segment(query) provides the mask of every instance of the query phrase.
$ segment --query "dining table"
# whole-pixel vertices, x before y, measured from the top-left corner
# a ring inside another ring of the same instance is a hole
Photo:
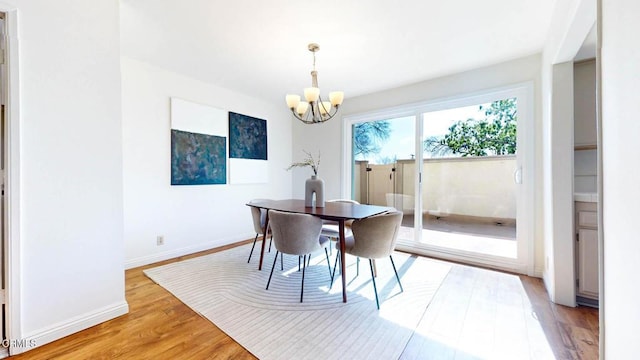
[[[266,210],[266,214],[262,236],[262,243],[258,270],[262,269],[267,233],[269,218],[269,210],[274,210],[287,212],[313,215],[325,220],[334,221],[338,223],[339,235],[338,241],[340,250],[340,257],[342,284],[343,302],[347,303],[345,260],[345,248],[346,244],[345,229],[345,222],[349,220],[354,220],[366,218],[393,210],[393,208],[384,206],[360,204],[343,202],[334,202],[328,201],[324,203],[324,207],[309,207],[305,205],[305,201],[301,199],[286,199],[282,200],[255,200],[245,205]]]

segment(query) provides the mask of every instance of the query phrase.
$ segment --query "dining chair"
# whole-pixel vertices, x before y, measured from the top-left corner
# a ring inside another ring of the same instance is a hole
[[[323,224],[322,228],[321,235],[325,236],[337,243],[339,236],[339,226],[338,222],[330,220],[323,220]],[[348,199],[333,199],[326,202],[338,202],[355,204],[359,204],[359,202],[354,200]],[[351,230],[350,228],[353,220],[345,221],[345,236],[351,236]],[[331,246],[329,246],[329,254],[331,254]]]
[[[358,257],[358,267],[359,265],[359,258],[365,258],[369,260],[377,308],[380,309],[379,301],[375,279],[374,259],[389,257],[397,280],[400,287],[400,291],[403,292],[403,288],[394,263],[392,255],[397,241],[403,215],[402,212],[394,210],[389,212],[354,221],[351,227],[353,235],[346,238],[346,246],[345,253],[353,255]]]
[[[257,241],[258,237],[263,235],[264,231],[265,231],[264,226],[266,219],[266,215],[267,211],[259,208],[250,206],[252,217],[254,229],[256,233],[249,257],[247,262],[249,263]],[[264,200],[268,199],[252,199],[250,203]],[[269,252],[273,241],[273,235],[271,238],[269,245]],[[267,229],[266,232],[265,239],[269,234],[271,229]]]
[[[319,218],[308,214],[291,213],[274,210],[270,210],[269,215],[272,237],[276,251],[272,268],[266,287],[267,291],[270,284],[277,259],[279,254],[286,254],[302,256],[302,279],[300,297],[300,302],[303,302],[305,270],[307,266],[307,255],[310,259],[312,253],[324,248],[331,281],[332,273],[328,254],[326,246],[329,241],[327,237],[320,235],[323,221]]]

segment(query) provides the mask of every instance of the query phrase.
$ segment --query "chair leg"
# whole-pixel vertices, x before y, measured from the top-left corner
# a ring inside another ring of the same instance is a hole
[[[259,234],[256,233],[256,236],[255,236],[251,251],[250,250],[250,254],[247,262],[249,263],[253,252],[256,244],[257,239],[259,235]]]
[[[376,303],[378,310],[380,309],[378,297],[376,284],[375,279],[373,264],[372,259],[369,259],[370,267],[371,268],[372,282],[373,284],[376,301]]]
[[[397,272],[396,269],[392,256],[390,254],[390,258],[395,274],[396,277],[401,290],[401,292],[403,292],[403,288],[399,277]]]
[[[335,279],[335,274],[338,262],[340,258],[340,252],[338,248],[337,252],[336,257],[334,264],[334,266],[331,277],[331,286],[333,282],[334,277]]]
[[[283,271],[283,256],[282,254],[280,258],[281,260],[281,271]]]
[[[334,248],[334,246],[336,250],[339,251],[339,238],[330,238],[329,247],[329,255],[332,255],[332,248]],[[330,244],[334,243],[334,245],[333,246]]]
[[[273,240],[273,234],[270,238],[270,241],[268,251],[269,253],[271,250],[271,248]]]
[[[279,252],[277,250],[276,252],[273,265],[272,268],[268,281],[266,288],[266,290],[268,290],[273,273],[277,259],[278,255]]]
[[[376,260],[374,259],[372,259],[373,263],[374,271],[376,278],[377,276],[377,269]]]
[[[330,264],[329,255],[328,251],[325,247],[325,253],[328,266],[329,273],[331,281],[331,285],[333,281],[333,276]]]
[[[361,258],[357,257],[357,271],[356,276],[359,276],[359,267],[360,259]]]
[[[301,288],[300,301],[302,304],[303,300],[304,282],[305,273],[306,265],[305,267],[306,260],[306,256],[305,254],[303,259],[302,276],[302,281]]]

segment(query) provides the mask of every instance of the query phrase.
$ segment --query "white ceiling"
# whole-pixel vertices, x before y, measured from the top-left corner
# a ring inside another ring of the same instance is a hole
[[[269,101],[283,101],[286,93],[302,93],[302,88],[309,86],[312,55],[307,49],[307,43],[315,42],[320,45],[316,64],[321,92],[325,94],[332,90],[343,90],[348,98],[493,64],[541,52],[545,42],[556,0],[404,0],[400,1],[378,0],[361,1],[327,0],[320,2],[284,0],[121,0],[121,38],[122,54],[195,78]]]

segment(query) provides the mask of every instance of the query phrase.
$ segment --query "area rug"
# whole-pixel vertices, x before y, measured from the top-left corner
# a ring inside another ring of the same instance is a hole
[[[220,252],[145,270],[146,275],[173,294],[192,309],[209,320],[259,359],[395,359],[399,358],[437,290],[449,271],[450,264],[397,252],[393,256],[404,289],[401,293],[388,259],[377,260],[377,285],[381,308],[376,307],[368,260],[360,261],[358,276],[355,256],[347,256],[348,303],[343,303],[340,276],[336,273],[336,281],[330,286],[330,275],[324,253],[315,254],[305,273],[304,302],[299,302],[302,271],[298,271],[298,256],[284,255],[284,271],[278,259],[269,290],[265,289],[276,251],[266,252],[262,272],[257,269],[258,256],[255,252],[250,264],[246,262],[251,247],[245,245]],[[336,253],[335,249],[330,261],[333,267]]]

